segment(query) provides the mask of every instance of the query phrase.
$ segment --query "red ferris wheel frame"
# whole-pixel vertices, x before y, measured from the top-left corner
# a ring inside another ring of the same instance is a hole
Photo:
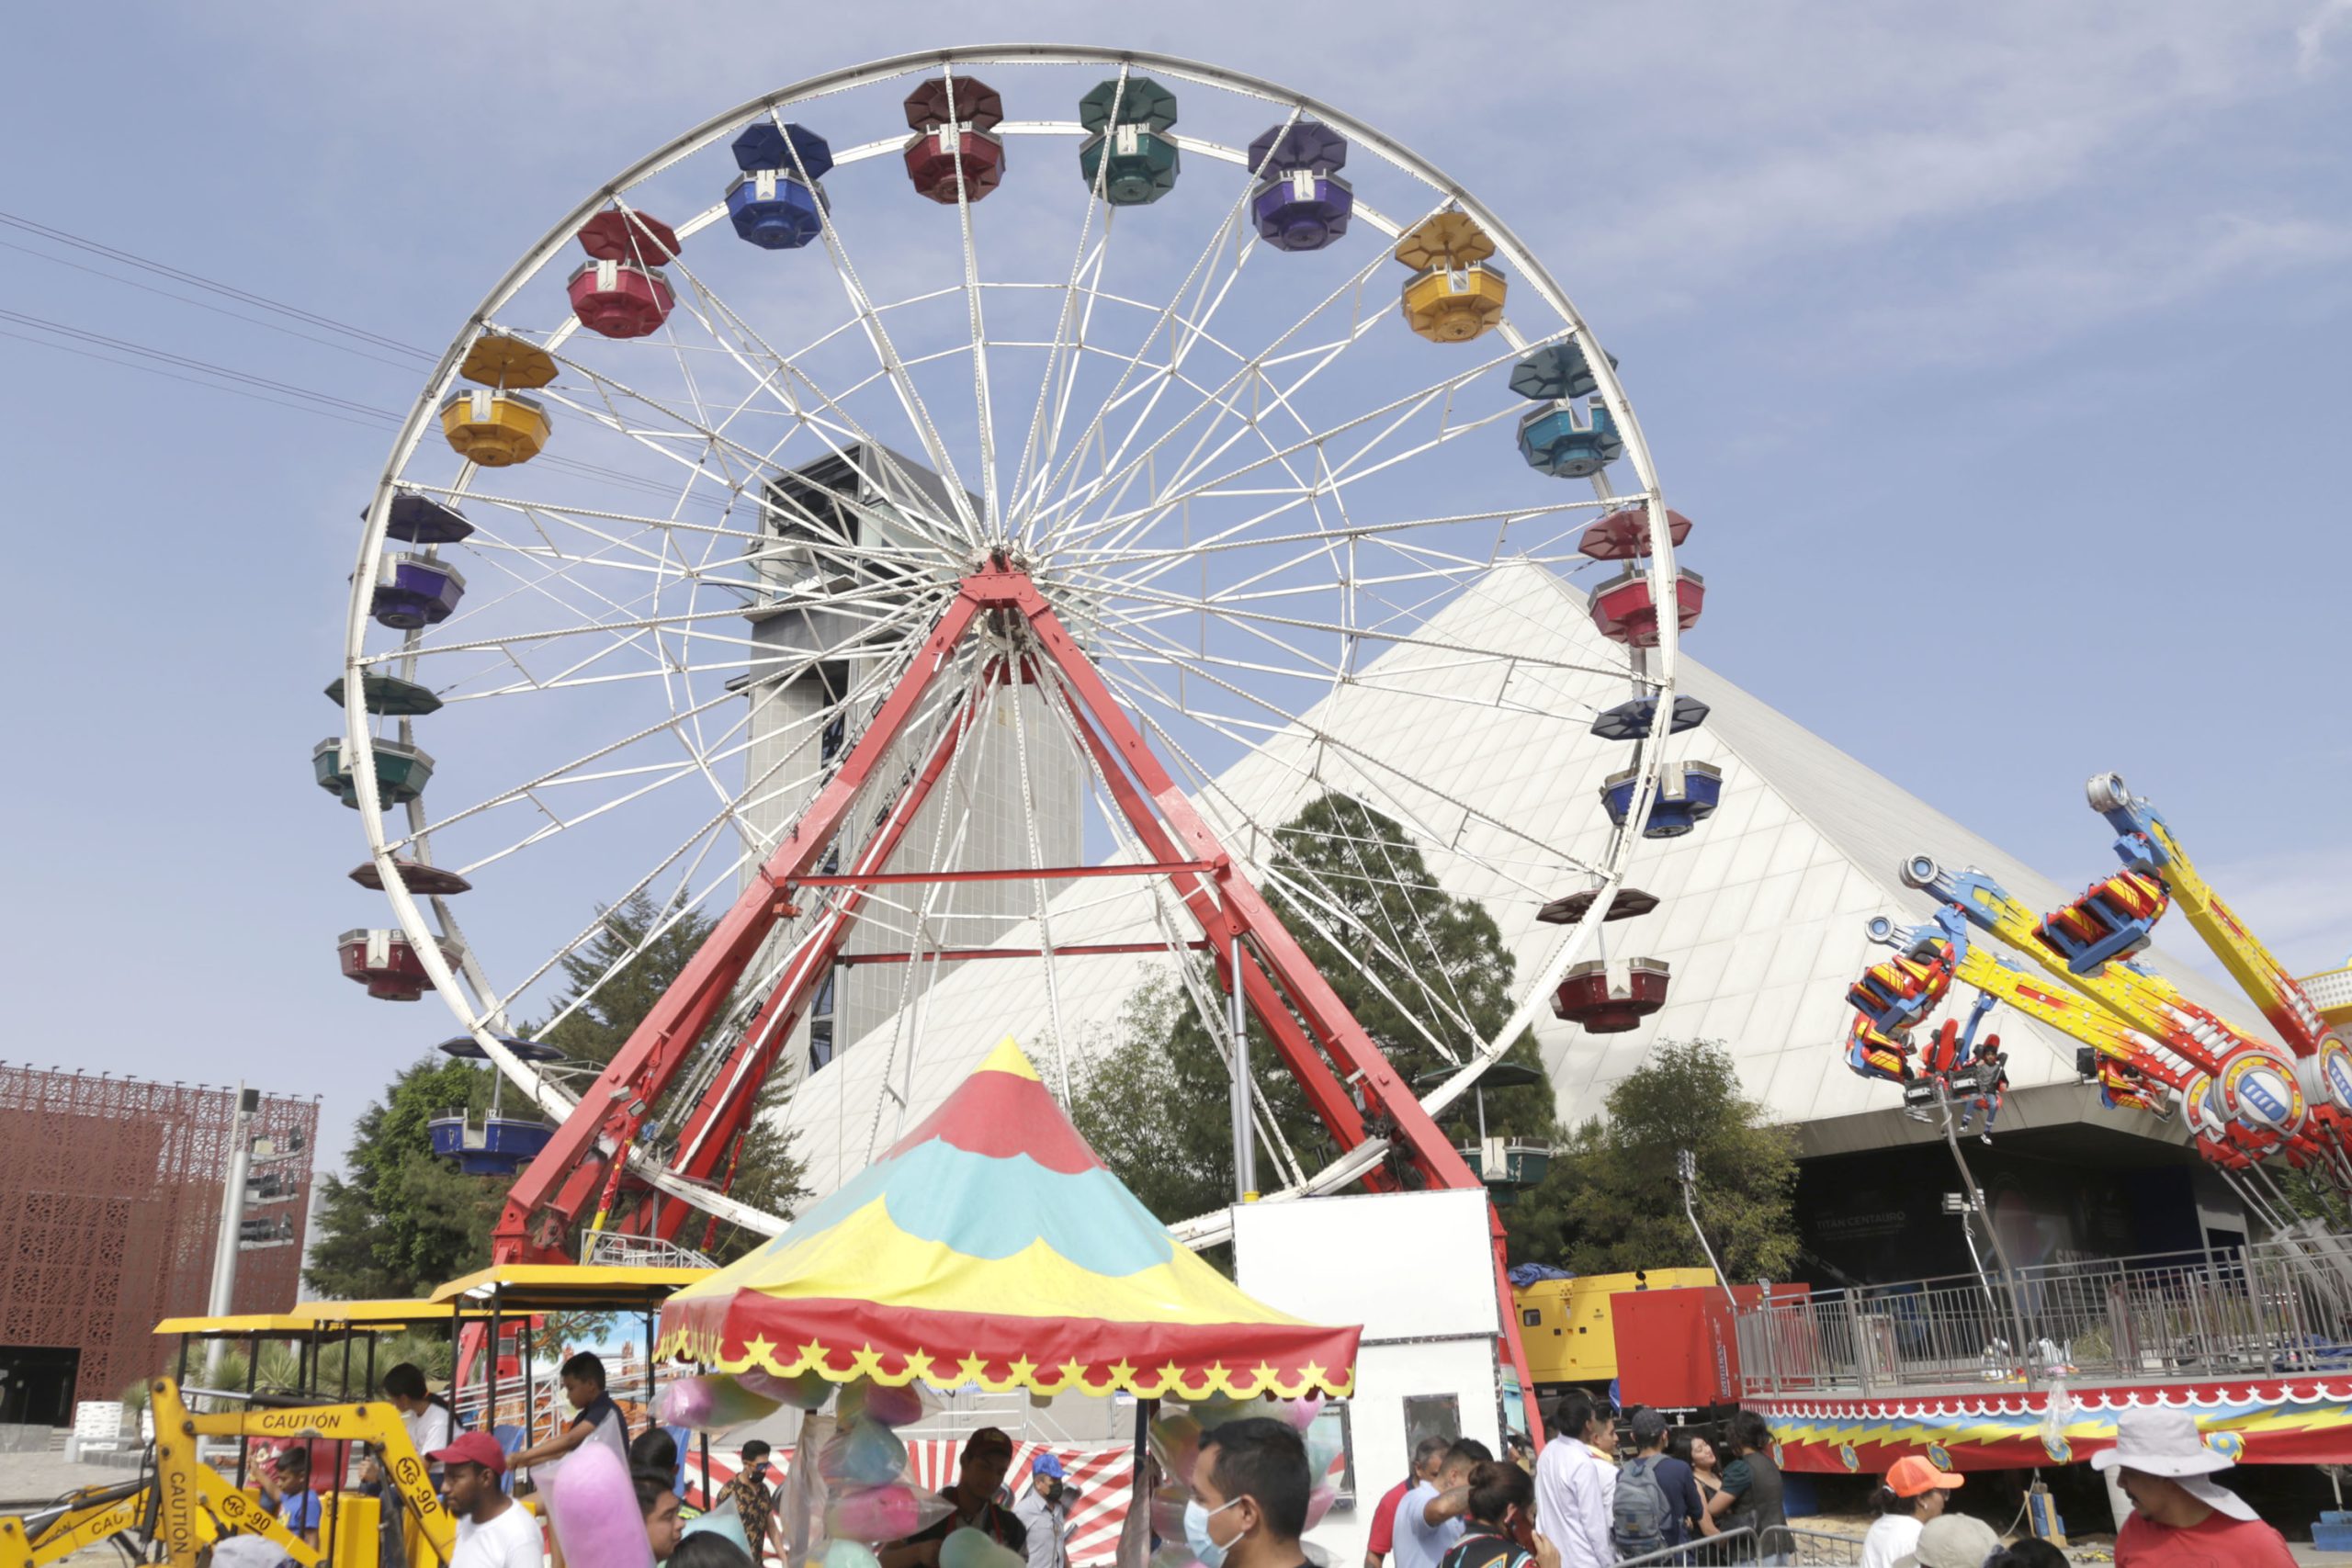
[[[1062,877],[1078,868],[958,873],[890,873],[887,867],[906,829],[979,715],[976,697],[956,709],[922,767],[903,782],[882,824],[846,873],[818,874],[816,867],[957,646],[982,616],[1029,634],[991,671],[996,682],[1039,679],[1035,660],[1048,660],[1067,684],[1076,732],[1153,863],[1122,871],[1167,876],[1200,931],[1225,989],[1233,987],[1238,938],[1242,994],[1319,1118],[1344,1152],[1383,1133],[1405,1166],[1376,1165],[1363,1179],[1376,1190],[1401,1188],[1408,1167],[1427,1187],[1483,1190],[1482,1184],[1152,753],[1095,667],[1029,576],[1000,557],[968,576],[835,774],[511,1190],[492,1242],[496,1262],[569,1262],[563,1238],[596,1198],[600,1215],[619,1190],[629,1148],[775,929],[798,914],[796,889],[836,887],[842,895],[797,943],[749,1026],[682,1123],[673,1173],[721,1188],[732,1178],[732,1153],[756,1113],[759,1087],[855,927],[866,888],[884,881]],[[1491,1201],[1488,1212],[1502,1331],[1527,1404],[1532,1437],[1543,1438],[1508,1277],[1505,1230]],[[684,1201],[645,1207],[633,1226],[672,1239],[693,1210]],[[1056,953],[1106,950],[1069,945]]]

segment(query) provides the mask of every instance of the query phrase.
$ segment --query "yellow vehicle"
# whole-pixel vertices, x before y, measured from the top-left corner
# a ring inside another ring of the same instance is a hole
[[[652,1314],[670,1293],[707,1275],[706,1268],[525,1266],[488,1269],[442,1286],[431,1299],[304,1303],[287,1313],[166,1319],[155,1333],[178,1337],[177,1376],[151,1380],[149,1392],[155,1438],[141,1478],[74,1494],[32,1515],[0,1517],[0,1568],[47,1568],[99,1541],[113,1540],[136,1561],[197,1568],[202,1553],[225,1534],[255,1534],[272,1540],[305,1568],[379,1568],[401,1561],[412,1568],[444,1568],[454,1553],[455,1522],[440,1502],[398,1410],[376,1394],[378,1337],[401,1330],[486,1327],[494,1340],[502,1323],[547,1313],[644,1314],[650,1344]],[[322,1494],[317,1547],[286,1531],[245,1483],[245,1440],[257,1438],[358,1445],[376,1460],[385,1483],[380,1499],[343,1487]],[[222,1339],[244,1344],[248,1374],[243,1390],[198,1389],[187,1384],[193,1350]],[[252,1373],[264,1342],[292,1342],[300,1354],[296,1393],[259,1390]],[[233,1439],[239,1451],[232,1474],[223,1475],[199,1453],[205,1438]],[[526,1443],[537,1439],[528,1395],[530,1350],[526,1337],[519,1416]],[[484,1409],[502,1410],[495,1363],[487,1368]]]
[[[413,1568],[447,1562],[454,1551],[454,1522],[434,1492],[424,1461],[412,1448],[399,1413],[387,1403],[326,1404],[280,1394],[246,1408],[198,1414],[188,1409],[174,1379],[157,1378],[148,1386],[156,1435],[149,1473],[137,1480],[77,1493],[48,1509],[19,1518],[0,1519],[0,1568],[44,1568],[106,1540],[131,1544],[134,1556],[194,1568],[202,1551],[226,1534],[254,1534],[271,1540],[300,1564],[372,1568],[383,1561],[389,1519]],[[317,1547],[287,1531],[255,1494],[240,1488],[199,1457],[199,1442],[207,1437],[306,1438],[362,1444],[378,1458],[387,1480],[382,1499],[344,1491],[322,1497]]]
[[[1540,1281],[1513,1291],[1532,1378],[1539,1390],[1560,1384],[1604,1386],[1618,1376],[1618,1356],[1612,1326],[1610,1299],[1623,1292],[1715,1285],[1717,1276],[1708,1268],[1672,1268]]]

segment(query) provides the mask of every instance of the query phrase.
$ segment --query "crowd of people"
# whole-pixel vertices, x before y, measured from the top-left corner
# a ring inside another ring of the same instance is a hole
[[[1721,1446],[1700,1431],[1676,1438],[1663,1415],[1643,1406],[1631,1413],[1621,1450],[1617,1422],[1589,1393],[1569,1393],[1550,1410],[1551,1440],[1531,1462],[1497,1461],[1479,1441],[1424,1437],[1411,1451],[1408,1472],[1374,1506],[1363,1568],[1612,1568],[1634,1560],[1788,1564],[1792,1542],[1771,1434],[1759,1415],[1742,1411],[1730,1420]],[[2188,1410],[2144,1405],[2122,1413],[2114,1447],[2092,1458],[2094,1469],[2113,1472],[2132,1509],[2119,1533],[2113,1559],[2122,1568],[2286,1568],[2294,1561],[2280,1533],[2211,1476],[2231,1461],[2204,1442]],[[1956,1506],[1965,1477],[1909,1455],[1887,1471],[1876,1497],[1877,1518],[1860,1542],[1860,1568],[2066,1568],[2058,1547],[2029,1534],[2006,1546],[1993,1526]],[[1747,1537],[1736,1555],[1703,1556],[1688,1550],[1708,1538],[1736,1533]]]
[[[1551,1441],[1540,1452],[1514,1443],[1501,1459],[1477,1439],[1423,1437],[1411,1450],[1408,1473],[1375,1504],[1363,1568],[1612,1568],[1634,1559],[1678,1562],[1677,1551],[1723,1534],[1747,1537],[1737,1560],[1771,1567],[1790,1562],[1790,1533],[1771,1432],[1755,1412],[1736,1414],[1718,1442],[1702,1431],[1677,1434],[1660,1412],[1637,1407],[1623,1425],[1589,1393],[1570,1392],[1550,1409]],[[677,1445],[658,1427],[630,1440],[598,1358],[585,1352],[565,1360],[559,1375],[573,1415],[559,1432],[510,1455],[490,1432],[467,1431],[414,1366],[394,1367],[382,1382],[458,1523],[454,1568],[541,1568],[544,1545],[562,1568],[561,1547],[510,1494],[507,1477],[517,1466],[558,1463],[591,1441],[608,1441],[628,1459],[652,1561],[677,1568],[757,1568],[754,1558],[788,1562],[765,1442],[744,1443],[737,1472],[714,1501],[739,1520],[750,1554],[723,1532],[682,1529]],[[2293,1561],[2279,1532],[2211,1476],[2231,1461],[2204,1442],[2188,1410],[2135,1405],[2119,1417],[2117,1443],[2090,1462],[2114,1475],[2133,1506],[2115,1544],[2119,1568],[2289,1568]],[[1286,1422],[1242,1418],[1204,1433],[1184,1521],[1185,1543],[1202,1568],[1307,1568],[1300,1545],[1313,1482],[1302,1437]],[[1017,1500],[1006,1485],[1016,1445],[992,1426],[969,1434],[936,1522],[877,1551],[880,1568],[940,1568],[942,1546],[955,1530],[971,1529],[1023,1558],[1026,1568],[1068,1568],[1073,1490],[1058,1458],[1040,1454]],[[1860,1568],[2064,1568],[2064,1553],[2032,1536],[2005,1547],[1991,1525],[1962,1509],[1965,1477],[1909,1455],[1887,1470],[1876,1496],[1877,1517],[1860,1545]],[[288,1530],[315,1546],[321,1513],[308,1445],[277,1453],[259,1477],[264,1502]]]

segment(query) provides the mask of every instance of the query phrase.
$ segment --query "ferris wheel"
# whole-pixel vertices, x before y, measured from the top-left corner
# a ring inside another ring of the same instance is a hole
[[[718,116],[643,157],[553,223],[465,320],[408,415],[366,514],[350,594],[340,732],[313,753],[317,780],[356,808],[393,924],[344,936],[344,971],[388,999],[438,993],[466,1031],[459,1043],[560,1127],[520,1139],[503,1256],[546,1256],[589,1208],[642,1193],[635,1224],[667,1236],[693,1212],[780,1230],[724,1190],[763,1083],[839,1071],[857,1052],[922,1050],[924,996],[991,956],[1043,999],[1049,1079],[1065,1089],[1079,969],[1109,955],[1160,957],[1212,1023],[1254,1010],[1342,1152],[1317,1167],[1277,1158],[1281,1193],[1327,1191],[1409,1161],[1442,1186],[1476,1183],[1434,1122],[1542,1012],[1620,1029],[1657,1006],[1663,966],[1598,961],[1600,923],[1645,905],[1623,879],[1635,848],[1705,816],[1720,780],[1669,761],[1669,736],[1704,715],[1674,693],[1676,631],[1696,617],[1703,584],[1673,559],[1689,521],[1669,511],[1614,364],[1550,276],[1480,197],[1372,125],[1267,81],[1154,53],[1023,46],[930,51],[818,76]],[[1396,999],[1451,1068],[1420,1091],[1390,1069],[1274,911],[1320,920],[1333,951],[1410,971],[1431,952],[1427,931],[1343,927],[1341,892],[1280,836],[1301,802],[1328,793],[1393,821],[1442,886],[1546,906],[1558,937],[1518,973],[1506,1021],[1484,1029],[1438,984]],[[1597,850],[1481,806],[1461,783],[1466,760],[1393,716],[1396,699],[1575,718],[1623,755],[1588,815],[1611,824]],[[542,1032],[614,977],[579,972],[610,909],[636,897],[713,931],[610,1067],[589,1085],[550,1075]],[[1557,626],[1467,615],[1502,573],[1567,581]]]

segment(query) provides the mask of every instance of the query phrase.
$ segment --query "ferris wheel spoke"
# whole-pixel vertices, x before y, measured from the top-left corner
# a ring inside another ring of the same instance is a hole
[[[956,209],[961,234],[964,279],[968,311],[976,414],[981,458],[983,518],[982,538],[992,546],[1003,536],[999,492],[998,461],[985,321],[977,250],[971,213],[971,195],[967,183],[962,157],[952,160],[956,177]],[[943,68],[950,121],[955,124],[957,78],[953,65]]]
[[[1170,333],[1171,351],[1168,368],[1172,372],[1181,363],[1171,325],[1187,291],[1200,282],[1204,294],[1204,269],[1210,266],[1247,209],[1255,183],[1246,176],[1237,196],[1179,284],[1170,291],[1168,302],[1141,341],[1137,360],[1164,332]],[[1129,372],[1123,372],[1071,448],[1071,455],[1044,488],[1050,494],[1074,482],[1074,467],[1086,449],[1102,436],[1104,420],[1126,389]],[[1285,133],[1297,120],[1301,111],[1294,105],[1282,125]],[[1244,246],[1236,250],[1235,269],[1245,264],[1251,248]],[[1057,508],[1040,507],[1037,516],[1049,517]],[[1156,400],[1159,389],[1155,386],[1145,413],[1137,414],[1138,423],[1148,412],[1150,400]]]
[[[724,317],[732,331],[769,363],[765,370],[744,357],[739,347],[730,347],[741,367],[784,404],[786,412],[823,441],[832,457],[849,466],[861,479],[888,493],[919,494],[919,487],[885,446],[845,410],[850,392],[836,399],[794,367],[796,362],[777,354],[770,344],[706,284],[682,268],[697,295]],[[944,530],[957,520],[910,513],[900,520],[920,529],[944,557],[961,558]],[[903,400],[912,384],[905,365],[893,353],[884,356],[876,377],[888,379]],[[830,423],[808,412],[796,389],[807,390],[830,418]],[[833,437],[834,430],[849,436],[859,456],[855,457]],[[894,486],[883,483],[879,477],[885,469],[899,482]],[[882,467],[869,469],[866,461],[877,461]],[[971,544],[967,532],[961,542]],[[950,493],[960,498],[960,487]]]
[[[1513,415],[1509,408],[1456,423],[1451,417],[1453,394],[1475,377],[1474,372],[1450,377],[1390,403],[1281,446],[1270,443],[1267,454],[1154,496],[1141,509],[1111,516],[1072,534],[1073,546],[1109,533],[1115,545],[1127,543],[1193,500],[1209,497],[1241,498],[1261,495],[1286,497],[1281,503],[1224,531],[1226,537],[1309,503],[1326,486],[1303,491],[1271,485],[1253,487],[1240,483],[1246,477],[1385,418],[1387,422],[1334,472],[1327,492],[1334,494]],[[1374,462],[1362,463],[1376,444],[1435,412],[1435,432]]]
[[[1345,757],[1374,784],[1385,811],[1396,818],[1428,848],[1448,855],[1460,854],[1460,829],[1473,820],[1535,850],[1551,862],[1587,874],[1596,869],[1561,846],[1551,844],[1366,750],[1303,715],[1294,715],[1204,668],[1186,671],[1191,677],[1274,715],[1275,720],[1260,725],[1238,719],[1226,739],[1245,740],[1255,756],[1281,766],[1318,789],[1329,787],[1318,759],[1326,753]],[[1125,673],[1105,670],[1105,674],[1137,707],[1182,714],[1187,720],[1215,730],[1194,708],[1176,701],[1137,669],[1125,649],[1114,649],[1109,657]],[[1155,738],[1185,761],[1204,789],[1224,794],[1216,778],[1198,764],[1156,716],[1148,711],[1141,715]],[[1455,829],[1442,833],[1423,820],[1420,808],[1404,798],[1408,793],[1442,804],[1458,814]],[[1267,746],[1266,741],[1279,738],[1309,742],[1318,760],[1310,765],[1291,761],[1288,746]],[[1182,656],[1161,655],[1170,665],[1184,666]]]
[[[619,754],[666,729],[674,731],[681,723],[721,705],[739,702],[738,694],[723,691],[605,745],[599,746],[535,775],[531,779],[470,804],[426,825],[416,836],[424,837],[441,833],[470,818],[529,797],[534,792],[577,780],[582,771]],[[779,663],[774,674],[762,680],[773,689],[757,699],[728,731],[749,728],[756,702],[768,701],[790,680],[840,656],[849,645],[845,643],[817,649]],[[809,720],[809,735],[812,739],[835,713],[846,707],[853,698],[846,696]],[[853,695],[862,696],[883,675],[879,669]],[[517,844],[499,852],[502,856],[522,846]]]
[[[1305,427],[1308,424],[1291,404],[1300,391],[1385,320],[1385,310],[1365,311],[1363,292],[1388,258],[1382,252],[1345,279],[1256,354],[1246,357],[1233,351],[1238,365],[1222,385],[1163,432],[1121,468],[1106,461],[1104,474],[1082,493],[1073,491],[1071,499],[1082,505],[1109,491],[1114,495],[1109,506],[1114,509],[1136,473],[1194,419],[1213,410],[1250,428],[1257,424],[1256,415],[1236,406],[1243,390],[1260,387]],[[1282,352],[1315,323],[1343,305],[1349,312],[1344,330],[1332,341]],[[1308,361],[1307,367],[1286,386],[1278,385],[1270,372],[1300,358]],[[1194,441],[1193,454],[1185,460],[1189,468],[1215,427],[1215,420]]]
[[[1026,513],[1033,462],[1041,472],[1051,466],[1055,446],[1039,443],[1057,441],[1075,381],[1093,310],[1091,288],[1084,310],[1080,309],[1080,279],[1088,272],[1091,253],[1094,284],[1098,285],[1108,251],[1114,211],[1104,198],[1111,161],[1105,157],[1098,162],[1056,325],[1055,333],[1012,489],[1012,507],[1015,513]],[[1124,62],[1120,69],[1111,107],[1111,123],[1115,126],[1130,73]],[[1103,226],[1099,241],[1094,239],[1093,222],[1099,211]],[[1022,542],[1029,542],[1028,518],[1023,515]],[[1050,434],[1046,422],[1049,405],[1055,411]],[[1065,347],[1074,333],[1075,344]]]
[[[442,643],[424,643],[359,658],[364,668],[425,657],[510,649],[579,637],[616,637],[639,631],[687,629],[677,633],[706,644],[755,653],[763,646],[749,635],[729,635],[703,628],[709,623],[737,623],[745,618],[742,606],[719,609],[615,618],[553,626],[536,626],[498,636]],[[811,592],[778,594],[764,607],[773,613],[801,609],[861,621],[865,635],[876,635],[902,626],[921,612],[909,604],[910,589],[876,587],[853,597]],[[936,599],[923,598],[920,608],[936,608]],[[854,648],[855,637],[844,639],[844,648]]]
[[[1236,609],[1218,604],[1214,606],[1218,615],[1237,622],[1297,628],[1402,648],[1413,648],[1483,657],[1497,661],[1515,661],[1537,667],[1615,677],[1624,674],[1623,669],[1503,649],[1487,648],[1450,638],[1302,616],[1289,616]],[[1182,612],[1200,610],[1202,602],[1175,595],[1125,589],[1122,592],[1142,602]]]
[[[945,482],[946,493],[967,545],[976,550],[982,547],[980,521],[972,513],[967,490],[936,425],[899,355],[887,329],[848,253],[847,245],[828,208],[820,208],[821,234],[837,276],[862,325],[870,348],[890,378],[893,390],[929,461]],[[796,169],[813,189],[798,146],[788,147]]]

